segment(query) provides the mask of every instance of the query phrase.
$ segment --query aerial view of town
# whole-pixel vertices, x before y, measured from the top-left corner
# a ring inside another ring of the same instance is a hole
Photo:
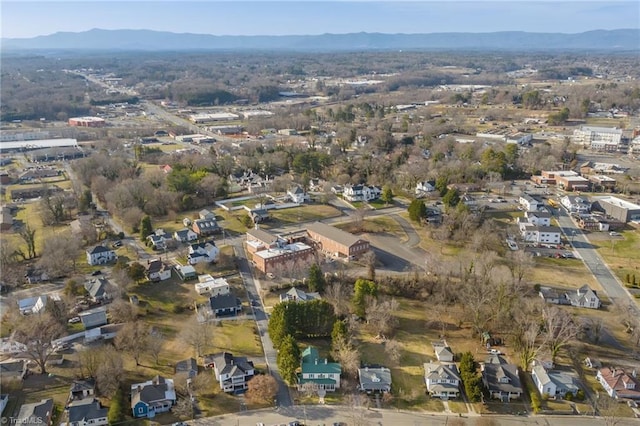
[[[203,30],[129,30],[134,24],[107,29],[36,27],[26,34],[17,23],[27,2],[3,2],[0,96],[0,409],[3,424],[91,426],[110,425],[364,426],[369,425],[633,425],[640,419],[640,132],[640,11],[634,2],[612,2],[637,14],[609,29],[604,8],[592,28],[505,33],[477,30],[423,31],[335,29],[304,37],[304,26],[272,35],[256,30],[218,38]],[[377,10],[388,3],[331,3],[342,13],[355,4]],[[67,13],[81,2],[52,3],[42,9]],[[124,2],[132,6],[177,7],[170,2]],[[281,13],[295,13],[305,2],[292,2]],[[255,5],[254,18],[271,2],[243,3]],[[205,1],[190,6],[232,8]],[[557,18],[574,13],[560,5]],[[107,11],[110,2],[88,2]]]

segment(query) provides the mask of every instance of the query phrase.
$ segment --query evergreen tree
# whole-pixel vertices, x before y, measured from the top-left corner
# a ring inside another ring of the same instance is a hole
[[[408,209],[409,217],[412,221],[416,222],[420,222],[425,216],[426,218],[427,211],[426,207],[423,201],[418,199],[414,199],[410,204]]]
[[[297,342],[291,335],[284,336],[284,338],[280,346],[277,356],[277,363],[281,377],[290,385],[297,383],[296,370],[300,364],[300,351]]]
[[[123,407],[123,397],[122,392],[119,387],[111,401],[111,404],[108,411],[108,424],[116,424],[121,422],[124,420]]]
[[[153,233],[152,225],[150,216],[146,215],[141,219],[140,227],[140,231],[141,241],[145,241],[147,237]]]
[[[332,345],[335,348],[337,342],[343,340],[347,338],[348,329],[346,323],[341,320],[335,320],[331,335]]]
[[[312,264],[309,270],[308,283],[308,287],[310,291],[317,292],[323,292],[325,285],[325,280],[321,269],[318,264]]]
[[[394,195],[391,188],[387,185],[386,184],[383,188],[381,196],[381,200],[387,204],[387,205],[392,203]]]
[[[446,194],[444,196],[442,200],[442,201],[445,205],[449,207],[453,207],[457,206],[460,201],[460,197],[457,189],[453,188],[449,190],[448,190]]]
[[[354,295],[352,301],[354,307],[354,313],[360,317],[365,317],[366,300],[368,296],[373,297],[377,297],[377,292],[378,288],[376,283],[372,281],[363,279],[358,279],[355,284],[354,289]]]

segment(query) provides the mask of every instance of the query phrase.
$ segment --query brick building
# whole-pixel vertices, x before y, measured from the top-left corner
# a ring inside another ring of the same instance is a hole
[[[320,222],[316,222],[307,226],[307,233],[310,239],[317,250],[329,255],[342,258],[351,259],[359,257],[370,249],[370,242],[334,227]]]

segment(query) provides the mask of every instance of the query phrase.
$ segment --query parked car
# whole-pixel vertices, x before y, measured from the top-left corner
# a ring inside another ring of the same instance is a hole
[[[102,274],[101,270],[97,270],[93,272],[92,271],[91,276],[97,276]]]
[[[122,246],[122,242],[121,241],[117,241],[113,243],[113,247],[116,248],[120,247]]]
[[[613,236],[621,236],[621,234],[615,231],[612,231],[608,233],[610,234],[608,235]]]
[[[68,321],[69,324],[73,324],[78,323],[81,321],[80,317],[76,316],[71,318]]]

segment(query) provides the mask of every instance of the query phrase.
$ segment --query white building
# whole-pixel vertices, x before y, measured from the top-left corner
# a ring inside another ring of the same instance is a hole
[[[533,367],[531,375],[534,383],[541,395],[547,395],[551,397],[559,396],[563,397],[568,393],[576,395],[579,389],[572,376],[560,371],[547,370],[540,364],[538,364]]]
[[[538,199],[533,197],[530,195],[525,193],[519,197],[519,203],[525,211],[534,212],[538,211],[539,209],[544,207],[542,201]]]
[[[530,223],[536,226],[551,226],[550,220],[551,218],[551,214],[547,212],[533,211],[526,211],[525,216],[526,222]]]
[[[560,244],[561,240],[561,229],[555,226],[537,226],[526,222],[524,223],[520,223],[519,227],[523,240],[527,242],[538,243]]]
[[[589,147],[594,150],[605,151],[616,151],[620,146],[622,135],[622,130],[614,127],[614,128],[588,126],[581,126],[580,129],[574,130],[573,138],[574,142],[582,144]]]
[[[586,198],[579,196],[565,196],[560,199],[561,204],[565,207],[567,211],[571,213],[586,214],[590,212],[591,208],[591,204]]]
[[[370,201],[376,199],[380,197],[382,192],[381,188],[375,186],[371,186],[365,185],[359,184],[361,185],[345,185],[343,189],[343,197],[348,201],[354,202],[357,201]]]
[[[229,284],[226,279],[222,278],[213,278],[211,275],[207,274],[205,275],[200,275],[198,278],[199,283],[195,284],[195,289],[198,294],[201,295],[207,294],[213,297],[220,295],[226,295],[230,293],[230,289]]]
[[[415,194],[417,197],[424,196],[434,191],[435,191],[435,189],[434,185],[429,182],[425,181],[421,182],[418,182],[415,189]]]
[[[200,243],[193,244],[189,246],[189,253],[187,257],[189,264],[191,265],[203,262],[213,262],[217,260],[219,254],[219,250],[213,241],[208,242]]]
[[[437,397],[445,400],[451,398],[455,398],[459,396],[459,386],[461,381],[459,373],[455,364],[448,364],[424,363],[425,377],[425,381],[427,390],[432,397]]]
[[[98,246],[86,251],[88,265],[96,265],[105,264],[116,260],[117,256],[114,251],[102,245],[98,245]]]

